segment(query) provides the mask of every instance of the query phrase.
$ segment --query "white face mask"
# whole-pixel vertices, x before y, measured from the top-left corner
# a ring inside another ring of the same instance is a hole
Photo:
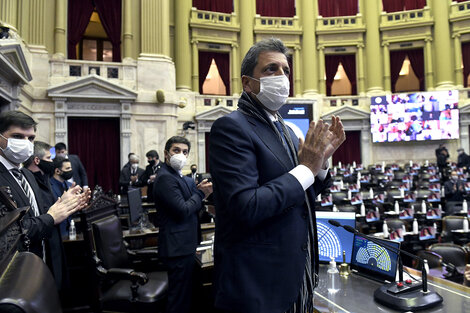
[[[458,180],[458,176],[452,176],[450,177],[454,180]]]
[[[175,154],[170,157],[170,165],[174,170],[178,172],[181,171],[184,166],[185,166],[187,159],[185,155],[181,153],[177,154]]]
[[[25,139],[7,138],[0,134],[2,137],[8,141],[7,146],[5,149],[0,148],[3,152],[5,157],[10,161],[16,164],[22,163],[26,161],[32,154],[33,156],[34,147],[33,143]]]
[[[273,111],[278,111],[285,103],[289,95],[290,87],[289,79],[284,75],[279,75],[277,76],[269,76],[260,78],[260,90],[256,97],[268,110]],[[252,78],[256,80],[258,79]]]
[[[136,170],[138,168],[138,164],[136,163],[134,163],[131,165],[132,169]]]

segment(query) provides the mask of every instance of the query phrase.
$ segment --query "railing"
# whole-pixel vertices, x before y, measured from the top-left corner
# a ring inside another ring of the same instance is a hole
[[[461,17],[470,17],[470,1],[466,1],[464,2],[459,2],[461,3],[453,2],[451,3],[450,8],[450,19],[451,21],[455,19],[457,19]]]
[[[190,21],[191,26],[198,26],[215,27],[213,26],[221,27],[238,28],[239,26],[237,17],[234,12],[230,14],[210,11],[199,10],[193,7],[191,10]]]
[[[205,108],[220,106],[224,106],[228,108],[231,108],[236,109],[237,107],[239,97],[215,95],[198,95],[195,97],[196,107],[207,107]]]
[[[351,95],[346,95],[342,96],[332,96],[324,97],[323,100],[323,105],[329,107],[353,106],[358,106],[364,102],[367,98],[359,96]]]
[[[297,15],[291,18],[279,17],[267,17],[261,16],[257,14],[255,17],[255,21],[254,28],[255,32],[265,32],[267,33],[274,32],[278,33],[284,31],[292,33],[296,31],[301,32],[302,30]]]
[[[381,14],[381,18],[380,27],[383,28],[390,28],[403,27],[403,25],[418,24],[426,22],[432,22],[431,11],[430,13],[430,8],[426,6],[422,9],[401,11],[388,13],[384,12]]]
[[[352,16],[326,17],[319,16],[317,20],[317,32],[321,33],[322,32],[326,32],[351,31],[355,31],[360,30],[365,28],[361,14],[356,15]]]
[[[136,85],[136,77],[137,67],[135,63],[127,64],[112,62],[91,61],[85,60],[72,60],[68,59],[64,60],[56,60],[52,59],[50,62],[51,83],[56,84],[71,81],[81,77],[93,74],[97,75],[103,78],[125,86],[134,89]]]

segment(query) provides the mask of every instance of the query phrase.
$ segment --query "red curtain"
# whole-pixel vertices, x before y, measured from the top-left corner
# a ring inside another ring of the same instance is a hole
[[[357,94],[356,71],[356,67],[355,54],[351,55],[325,55],[325,61],[326,83],[326,88],[327,96],[331,96],[331,88],[334,81],[334,78],[337,72],[339,63],[341,62],[351,84],[351,94],[353,95]]]
[[[80,41],[89,23],[94,7],[91,0],[68,0],[68,25],[67,30],[68,34],[68,59],[77,59],[76,50],[76,46]]]
[[[80,158],[87,172],[88,179],[90,188],[94,188],[97,184],[101,186],[105,192],[112,189],[117,195],[120,170],[120,123],[119,118],[76,118],[68,117],[68,151],[72,154],[77,154]]]
[[[421,47],[420,49],[406,50],[406,52],[410,61],[411,66],[413,70],[419,81],[420,91],[425,91],[425,82],[424,63],[424,59],[423,50]]]
[[[319,15],[323,17],[346,16],[352,16],[358,14],[358,0],[318,0]]]
[[[423,7],[426,6],[426,0],[382,0],[383,6],[383,11],[388,12],[395,12],[407,10],[412,10],[425,8]]]
[[[195,7],[200,10],[211,11],[216,12],[227,13],[231,13],[234,11],[233,8],[233,0],[193,0],[193,7]]]
[[[256,13],[262,16],[267,17],[294,17],[296,12],[295,11],[295,0],[256,0]]]
[[[391,86],[392,92],[395,92],[395,87],[396,83],[398,80],[400,71],[407,54],[406,51],[398,50],[400,51],[390,51],[390,68],[391,82]]]
[[[121,6],[122,0],[94,0],[95,5],[104,29],[113,46],[113,62],[121,62],[121,22],[122,10]]]
[[[467,80],[469,73],[470,75],[470,42],[464,42],[466,43],[462,43],[462,56],[464,69],[463,67],[464,85],[464,87],[468,87],[468,82],[467,84],[468,78]]]
[[[326,83],[326,92],[327,96],[331,96],[331,88],[334,81],[334,77],[337,71],[339,63],[340,63],[340,56],[338,55],[325,55],[325,63]]]
[[[230,95],[230,59],[228,53],[221,53],[206,51],[199,51],[199,90],[200,94],[203,94],[202,89],[203,84],[209,71],[212,59],[214,59],[223,82],[224,82],[226,89],[226,95]]]
[[[351,94],[356,96],[357,92],[356,73],[356,61],[355,54],[351,54],[353,55],[342,55],[340,56],[340,60],[351,84]]]
[[[346,139],[344,143],[339,147],[333,155],[333,164],[338,164],[339,160],[343,164],[352,164],[355,160],[357,164],[358,163],[362,163],[361,156],[361,144],[360,139],[361,131],[346,131]]]

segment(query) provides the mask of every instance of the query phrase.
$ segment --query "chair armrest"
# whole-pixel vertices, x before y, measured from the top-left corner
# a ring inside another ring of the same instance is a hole
[[[128,249],[127,251],[130,256],[135,257],[142,257],[146,258],[151,257],[158,257],[158,249],[146,249],[134,250],[130,250]]]
[[[133,283],[137,283],[141,285],[147,284],[148,280],[148,279],[147,275],[141,272],[137,272],[132,269],[116,268],[112,268],[107,270],[106,276],[109,278],[119,280],[129,280]]]

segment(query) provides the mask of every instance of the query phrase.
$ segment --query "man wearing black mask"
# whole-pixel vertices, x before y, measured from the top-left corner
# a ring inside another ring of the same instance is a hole
[[[161,164],[159,160],[159,156],[157,150],[151,150],[146,153],[146,156],[149,164],[146,166],[144,174],[142,176],[141,181],[143,186],[148,185],[147,192],[147,202],[154,202],[153,191],[153,185],[157,175],[158,170],[161,168]]]
[[[58,156],[53,160],[54,170],[53,175],[50,179],[50,182],[52,189],[53,194],[56,200],[61,197],[63,193],[67,191],[73,184],[68,181],[73,175],[73,171],[72,166],[70,160],[60,156]],[[71,219],[70,215],[67,219],[60,223],[60,228],[61,236],[65,236],[69,234],[67,230]]]
[[[50,145],[44,142],[38,141],[34,141],[34,154],[24,163],[24,167],[28,169],[33,175],[40,189],[42,199],[45,206],[48,207],[52,206],[57,200],[52,191],[51,185],[49,180],[54,173],[54,165],[51,159]],[[46,244],[46,262],[53,274],[58,289],[61,290],[67,285],[68,280],[65,261],[65,254],[62,242],[59,225],[56,225],[54,230],[47,239]]]
[[[199,174],[197,172],[197,166],[196,164],[192,164],[190,167],[191,171],[191,173],[186,175],[186,176],[191,178],[197,183],[199,183],[198,178]]]

